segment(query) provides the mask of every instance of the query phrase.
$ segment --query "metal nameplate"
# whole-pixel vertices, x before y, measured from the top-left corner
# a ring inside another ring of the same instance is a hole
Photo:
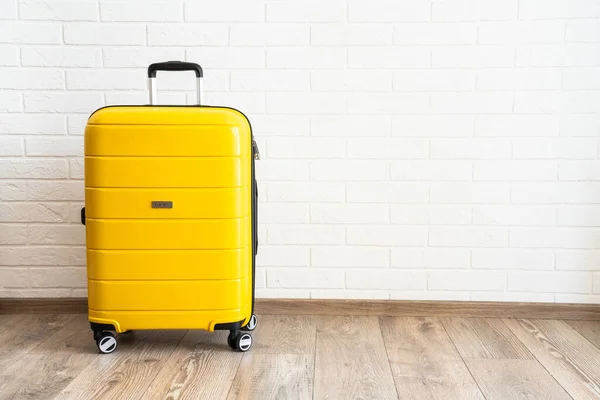
[[[173,208],[173,202],[171,201],[152,201],[152,208],[170,209]]]

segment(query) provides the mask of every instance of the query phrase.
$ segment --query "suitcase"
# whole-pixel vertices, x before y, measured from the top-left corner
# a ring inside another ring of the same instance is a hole
[[[93,112],[87,122],[84,139],[85,203],[80,215],[86,231],[88,302],[88,319],[100,353],[112,353],[118,347],[116,335],[132,330],[199,329],[208,331],[229,330],[228,344],[233,350],[247,351],[252,345],[251,331],[257,326],[257,319],[254,313],[255,261],[258,247],[257,212],[258,194],[254,161],[260,157],[248,117],[234,108],[202,105],[202,69],[198,64],[176,61],[151,64],[147,69],[151,104],[131,106],[107,106]],[[195,71],[198,105],[156,105],[156,77],[158,71]]]

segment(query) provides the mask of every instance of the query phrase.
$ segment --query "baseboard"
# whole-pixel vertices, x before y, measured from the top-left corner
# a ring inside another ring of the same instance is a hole
[[[381,316],[439,316],[507,318],[582,320],[600,320],[600,304],[529,303],[448,301],[371,300],[303,299],[256,299],[255,314],[262,315],[358,315]],[[87,298],[0,298],[0,314],[63,313],[87,313]]]

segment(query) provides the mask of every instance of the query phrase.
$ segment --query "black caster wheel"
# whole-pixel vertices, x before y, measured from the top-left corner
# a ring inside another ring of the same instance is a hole
[[[228,335],[227,342],[228,345],[231,349],[236,350],[237,348],[236,339],[237,333],[233,331],[230,331],[230,334]]]
[[[105,354],[109,354],[115,351],[117,347],[117,340],[114,334],[110,332],[103,332],[98,334],[98,338],[96,339],[96,343],[98,348],[101,353]]]
[[[252,314],[252,315],[247,325],[242,328],[243,331],[252,331],[256,328],[257,324],[257,318],[255,314]]]
[[[247,351],[251,348],[252,344],[252,336],[248,333],[241,333],[237,335],[236,340],[236,345],[237,349],[243,352]]]

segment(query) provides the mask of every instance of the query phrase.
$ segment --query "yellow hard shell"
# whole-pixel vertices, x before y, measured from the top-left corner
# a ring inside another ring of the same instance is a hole
[[[119,106],[100,109],[89,118],[85,133],[85,201],[89,321],[114,325],[118,332],[137,329],[204,329],[212,331],[215,325],[240,321],[245,325],[251,317],[253,296],[252,163],[251,128],[245,116],[233,109],[217,107]],[[168,202],[172,208],[154,208],[151,202]]]

